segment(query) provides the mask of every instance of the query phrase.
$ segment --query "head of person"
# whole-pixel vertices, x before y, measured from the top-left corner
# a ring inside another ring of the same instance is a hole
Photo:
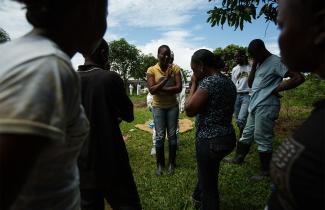
[[[109,62],[107,61],[109,61],[108,57],[109,53],[109,47],[107,43],[103,38],[100,43],[96,49],[89,55],[84,55],[86,62],[89,61],[95,64],[104,69],[106,69]]]
[[[261,62],[262,62],[269,53],[269,52],[266,48],[264,42],[260,39],[254,39],[249,43],[248,50],[249,55],[256,61],[260,63]]]
[[[195,52],[192,56],[191,61],[191,66],[193,73],[198,80],[200,80],[207,76],[211,75],[211,73],[221,71],[225,66],[224,62],[221,58],[220,56],[216,55],[210,51],[206,49],[200,49]]]
[[[246,54],[246,50],[242,49],[238,50],[237,50],[234,55],[235,60],[237,64],[242,65],[247,65],[248,63],[248,59]]]
[[[294,71],[305,72],[314,72],[324,78],[325,78],[325,7],[325,0],[279,0],[279,6],[278,23],[281,30],[281,33],[278,39],[282,58],[285,64]]]
[[[72,56],[75,52],[79,52],[83,54],[94,50],[98,45],[106,30],[107,0],[14,0],[26,5],[27,12],[26,15],[28,22],[42,34],[57,43],[59,47],[69,55]]]
[[[157,55],[160,66],[165,67],[167,67],[170,63],[171,55],[171,51],[169,47],[170,46],[165,45],[161,45],[158,49],[158,53]]]

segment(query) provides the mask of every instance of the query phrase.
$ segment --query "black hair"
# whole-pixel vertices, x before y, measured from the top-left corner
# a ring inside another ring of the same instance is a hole
[[[89,0],[13,0],[25,4],[27,10],[26,17],[29,23],[31,23],[34,27],[45,28],[52,28],[57,26],[61,24],[65,19],[65,15],[69,14],[73,9],[77,7],[81,4],[87,2],[90,9],[95,8],[93,7],[107,8],[107,0],[99,0],[95,3]]]
[[[202,64],[216,69],[220,69],[225,67],[225,64],[221,57],[218,55],[216,55],[210,51],[206,49],[199,49],[192,55],[191,62],[197,63],[198,64]]]
[[[170,52],[171,52],[171,51],[168,45],[161,45],[160,47],[159,45],[158,51],[158,55],[160,53],[161,49],[165,48],[166,49]]]
[[[255,49],[262,50],[266,49],[264,42],[260,39],[256,39],[252,40],[249,44],[248,49],[250,50]]]

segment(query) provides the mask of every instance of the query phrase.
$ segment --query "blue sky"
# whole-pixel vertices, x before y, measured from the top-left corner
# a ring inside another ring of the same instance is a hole
[[[204,48],[212,50],[218,47],[224,47],[230,44],[237,44],[243,46],[247,46],[252,39],[259,38],[264,40],[268,49],[273,53],[279,54],[277,41],[279,33],[278,29],[273,23],[267,24],[263,18],[253,22],[252,24],[246,24],[243,31],[233,29],[226,26],[222,29],[216,26],[212,28],[206,21],[208,17],[206,12],[213,7],[219,1],[197,0],[166,0],[162,1],[152,0],[109,0],[108,11],[108,28],[104,38],[109,41],[121,38],[125,38],[129,43],[133,44],[145,54],[151,53],[156,57],[157,49],[161,44],[167,44],[174,51],[175,57],[175,63],[186,69],[190,70],[190,60],[191,56],[197,49]],[[25,20],[25,12],[20,4],[9,0],[0,0],[0,26],[7,31],[12,38],[16,38],[24,34],[32,28]],[[73,65],[76,67],[84,62],[80,55],[76,55],[73,59]]]

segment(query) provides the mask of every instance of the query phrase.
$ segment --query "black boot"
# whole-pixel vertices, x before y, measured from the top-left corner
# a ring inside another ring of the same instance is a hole
[[[173,174],[176,166],[176,155],[177,145],[171,145],[173,146],[169,146],[169,165],[168,172],[171,176]]]
[[[237,145],[235,157],[231,158],[225,158],[224,160],[227,162],[235,164],[241,164],[243,163],[245,158],[248,153],[250,148],[250,144],[245,144],[238,142]]]
[[[165,166],[164,148],[164,147],[160,148],[156,148],[156,155],[157,167],[156,174],[157,176],[161,176],[162,174],[162,172]]]
[[[269,177],[269,169],[272,156],[272,152],[259,152],[260,162],[260,170],[259,174],[256,175],[251,177],[251,181],[260,181],[264,179],[265,178]]]

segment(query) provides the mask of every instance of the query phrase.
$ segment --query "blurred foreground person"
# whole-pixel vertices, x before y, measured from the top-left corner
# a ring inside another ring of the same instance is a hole
[[[26,6],[27,11],[26,18],[33,26],[33,30],[24,36],[0,46],[1,55],[0,60],[0,189],[0,210],[76,210],[80,209],[79,174],[77,166],[77,158],[84,139],[88,132],[88,122],[80,105],[80,94],[79,77],[72,67],[70,59],[76,52],[85,53],[91,52],[98,44],[106,30],[107,0],[92,1],[88,0],[17,0]]]
[[[85,60],[85,64],[78,67],[78,72],[81,78],[81,89],[82,103],[90,123],[90,133],[82,148],[79,159],[81,202],[82,210],[105,210],[104,198],[114,210],[137,210],[141,209],[140,201],[130,165],[126,147],[118,124],[122,121],[130,122],[134,120],[133,111],[133,105],[126,93],[123,82],[118,74],[104,69],[108,61],[108,45],[106,41],[102,40],[98,48],[92,54],[84,54]]]
[[[273,155],[271,165],[271,179],[275,186],[275,189],[270,198],[268,210],[298,210],[315,209],[324,210],[325,208],[325,147],[325,100],[322,100],[315,104],[315,107],[311,114],[301,126],[297,128],[293,135],[283,142]],[[279,13],[278,20],[279,26],[282,30],[279,38],[279,42],[281,53],[283,60],[288,67],[298,72],[313,72],[319,75],[323,80],[325,77],[325,2],[321,0],[307,1],[309,0],[279,0]]]

